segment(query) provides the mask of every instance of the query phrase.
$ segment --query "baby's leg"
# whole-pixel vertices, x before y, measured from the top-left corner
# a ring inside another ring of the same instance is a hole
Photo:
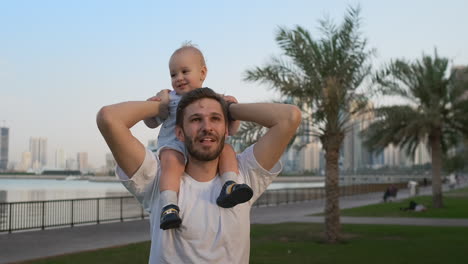
[[[238,168],[238,164],[235,152],[231,145],[225,144],[220,156],[219,165],[219,172],[221,176],[221,179],[224,183],[223,187],[217,200],[217,204],[221,207],[226,208],[230,208],[240,203],[243,203],[249,201],[253,195],[252,189],[246,184],[237,184],[236,181],[238,177],[239,172]]]
[[[169,149],[162,149],[160,155],[161,169],[161,173],[159,185],[160,193],[160,202],[162,210],[160,228],[163,229],[175,228],[179,226],[181,222],[179,215],[178,199],[177,195],[180,185],[180,179],[184,172],[185,166],[184,158],[183,154],[175,150]]]
[[[180,179],[184,172],[185,167],[185,163],[183,154],[178,151],[171,149],[163,149],[160,154],[161,170],[161,176],[159,186],[160,192],[168,190],[178,193],[180,185]]]
[[[236,181],[237,177],[238,173],[239,175],[238,164],[236,154],[233,148],[230,144],[225,144],[223,149],[220,155],[219,164],[219,172],[224,182],[229,181]]]

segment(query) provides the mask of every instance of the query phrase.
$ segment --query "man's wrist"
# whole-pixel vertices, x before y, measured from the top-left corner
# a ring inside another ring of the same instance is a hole
[[[230,106],[233,104],[237,104],[234,102],[227,102],[227,117],[229,122],[234,121],[238,121],[231,115]]]

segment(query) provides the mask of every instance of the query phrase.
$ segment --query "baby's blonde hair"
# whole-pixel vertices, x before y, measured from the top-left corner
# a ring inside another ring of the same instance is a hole
[[[191,43],[191,41],[187,41],[183,43],[181,47],[174,51],[172,55],[171,54],[171,58],[176,54],[184,50],[191,50],[195,52],[200,58],[200,60],[201,66],[205,66],[206,68],[206,64],[203,53],[200,50],[197,46],[197,45]]]

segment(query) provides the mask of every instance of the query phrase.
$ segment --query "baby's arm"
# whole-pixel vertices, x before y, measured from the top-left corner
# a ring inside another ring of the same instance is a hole
[[[168,110],[164,111],[161,111],[158,115],[158,116],[153,117],[143,120],[146,125],[146,126],[153,129],[157,127],[167,118],[168,114]],[[160,101],[165,104],[168,105],[169,101],[169,93],[168,95],[169,90],[165,89],[167,90],[162,90],[155,96],[149,98],[145,101]]]
[[[224,175],[224,173],[229,172],[234,172],[239,175],[238,165],[237,160],[236,153],[233,148],[230,144],[225,144],[220,156],[219,169],[220,175]],[[240,125],[240,121],[234,120],[229,122],[228,128],[228,132],[230,136],[235,134],[238,130]],[[229,103],[238,103],[237,99],[233,96],[223,95],[224,100]]]
[[[236,134],[240,126],[240,121],[236,120],[230,120],[229,123],[228,128],[228,132],[229,136]],[[228,103],[238,103],[237,99],[235,97],[227,95],[223,96],[224,100]]]

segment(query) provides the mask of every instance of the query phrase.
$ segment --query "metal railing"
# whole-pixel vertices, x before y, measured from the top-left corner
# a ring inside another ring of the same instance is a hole
[[[119,197],[94,198],[84,199],[60,200],[0,203],[0,233],[24,230],[41,229],[89,224],[97,224],[105,222],[141,219],[148,217],[148,215],[142,208],[138,201],[132,196]],[[308,201],[325,198],[325,189],[323,188],[302,188],[269,190],[265,191],[257,200],[254,205],[255,207],[266,206],[274,206],[283,204]],[[340,196],[344,196],[374,192],[383,192],[387,188],[388,184],[367,184],[365,185],[349,185],[340,187]],[[397,184],[398,189],[404,187],[404,184]]]
[[[116,221],[122,221],[130,219],[142,219],[148,216],[134,197],[129,196],[123,197],[113,197],[84,199],[20,202],[0,203],[0,232],[11,232],[20,230],[37,229],[44,229],[54,227],[72,226],[84,224],[98,224],[103,222]]]

